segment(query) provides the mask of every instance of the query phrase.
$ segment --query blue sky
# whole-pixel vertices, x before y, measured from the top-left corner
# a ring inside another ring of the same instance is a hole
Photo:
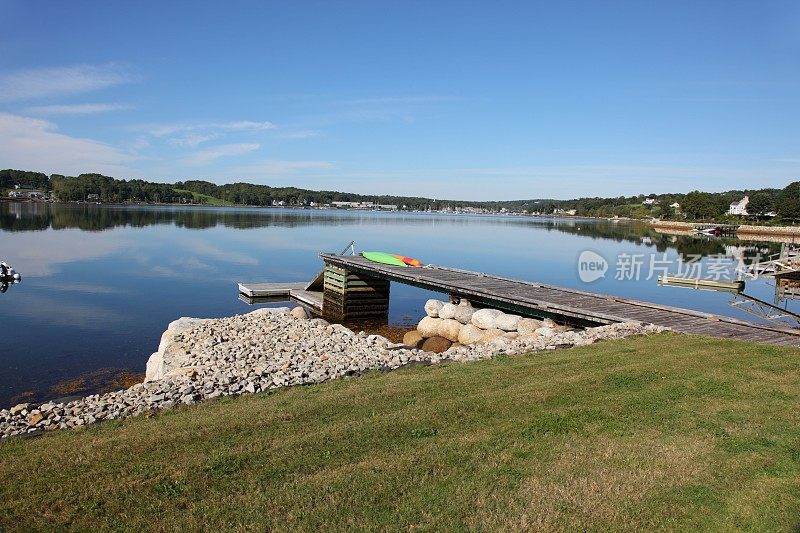
[[[303,2],[37,2],[0,0],[0,166],[72,174],[95,171],[119,177],[169,181],[201,178],[216,182],[247,181],[271,185],[464,199],[565,198],[679,191],[783,186],[800,175],[800,2]]]

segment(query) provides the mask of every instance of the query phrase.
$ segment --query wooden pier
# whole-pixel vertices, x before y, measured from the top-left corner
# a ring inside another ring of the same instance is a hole
[[[719,236],[724,236],[735,237],[739,226],[738,224],[727,224],[705,223],[691,223],[695,231],[700,232],[707,230],[717,230]]]
[[[372,262],[360,256],[345,256],[323,253],[321,257],[327,267],[336,267],[340,273],[344,272],[373,287],[373,296],[384,297],[388,307],[388,288],[384,295],[377,287],[381,286],[369,279],[403,283],[469,300],[475,304],[502,309],[523,315],[543,317],[555,317],[578,325],[607,324],[630,321],[636,321],[669,327],[678,332],[772,344],[800,347],[800,330],[784,329],[709,313],[633,300],[607,295],[490,275],[483,273],[436,266],[423,268],[389,266]],[[326,276],[324,309],[328,304],[329,288]]]

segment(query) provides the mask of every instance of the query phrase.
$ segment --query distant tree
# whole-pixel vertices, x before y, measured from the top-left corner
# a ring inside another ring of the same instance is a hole
[[[767,213],[773,211],[775,208],[775,203],[773,197],[769,193],[763,192],[756,192],[749,196],[749,201],[747,205],[747,211],[749,215],[753,216],[757,219],[762,217]]]
[[[800,181],[796,181],[791,183],[780,192],[776,206],[778,214],[782,219],[794,222],[800,219]]]
[[[716,218],[722,215],[726,209],[725,199],[721,195],[717,195],[698,191],[693,191],[687,194],[682,204],[682,210],[689,218],[698,219]]]
[[[665,202],[661,206],[661,218],[665,220],[671,220],[676,218],[676,210],[671,205]]]

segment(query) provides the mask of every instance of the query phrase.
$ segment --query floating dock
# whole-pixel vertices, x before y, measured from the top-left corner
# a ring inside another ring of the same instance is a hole
[[[688,278],[672,275],[660,275],[657,282],[661,285],[672,285],[703,290],[731,292],[738,293],[744,290],[745,282],[741,280],[719,280],[695,278]]]
[[[308,290],[317,288],[318,282],[315,278],[312,282],[278,283],[238,283],[239,298],[246,303],[251,304],[276,302],[289,300],[294,301],[308,308],[315,314],[322,314],[323,300],[323,290]]]
[[[297,283],[238,283],[239,293],[251,298],[278,297],[289,297],[292,290],[304,290],[309,283],[303,282]]]

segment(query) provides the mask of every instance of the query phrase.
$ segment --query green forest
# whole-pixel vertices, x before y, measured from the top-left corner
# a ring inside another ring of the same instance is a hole
[[[749,196],[748,212],[751,220],[768,220],[793,223],[800,221],[800,180],[790,183],[782,189],[733,190],[717,193],[694,191],[686,193],[638,195],[609,198],[583,198],[568,200],[540,199],[480,202],[383,195],[367,195],[334,191],[317,191],[291,187],[273,187],[240,182],[220,185],[206,181],[194,180],[172,183],[158,183],[135,179],[126,180],[90,173],[72,176],[9,169],[0,171],[0,189],[9,190],[18,185],[52,193],[54,199],[64,202],[99,201],[105,203],[150,203],[267,206],[276,205],[297,206],[322,205],[337,201],[368,202],[397,205],[403,210],[433,210],[473,208],[497,212],[503,210],[513,212],[551,214],[560,210],[575,210],[576,216],[648,218],[652,217],[669,220],[724,220],[730,204]],[[653,204],[645,205],[644,199],[654,199]]]

